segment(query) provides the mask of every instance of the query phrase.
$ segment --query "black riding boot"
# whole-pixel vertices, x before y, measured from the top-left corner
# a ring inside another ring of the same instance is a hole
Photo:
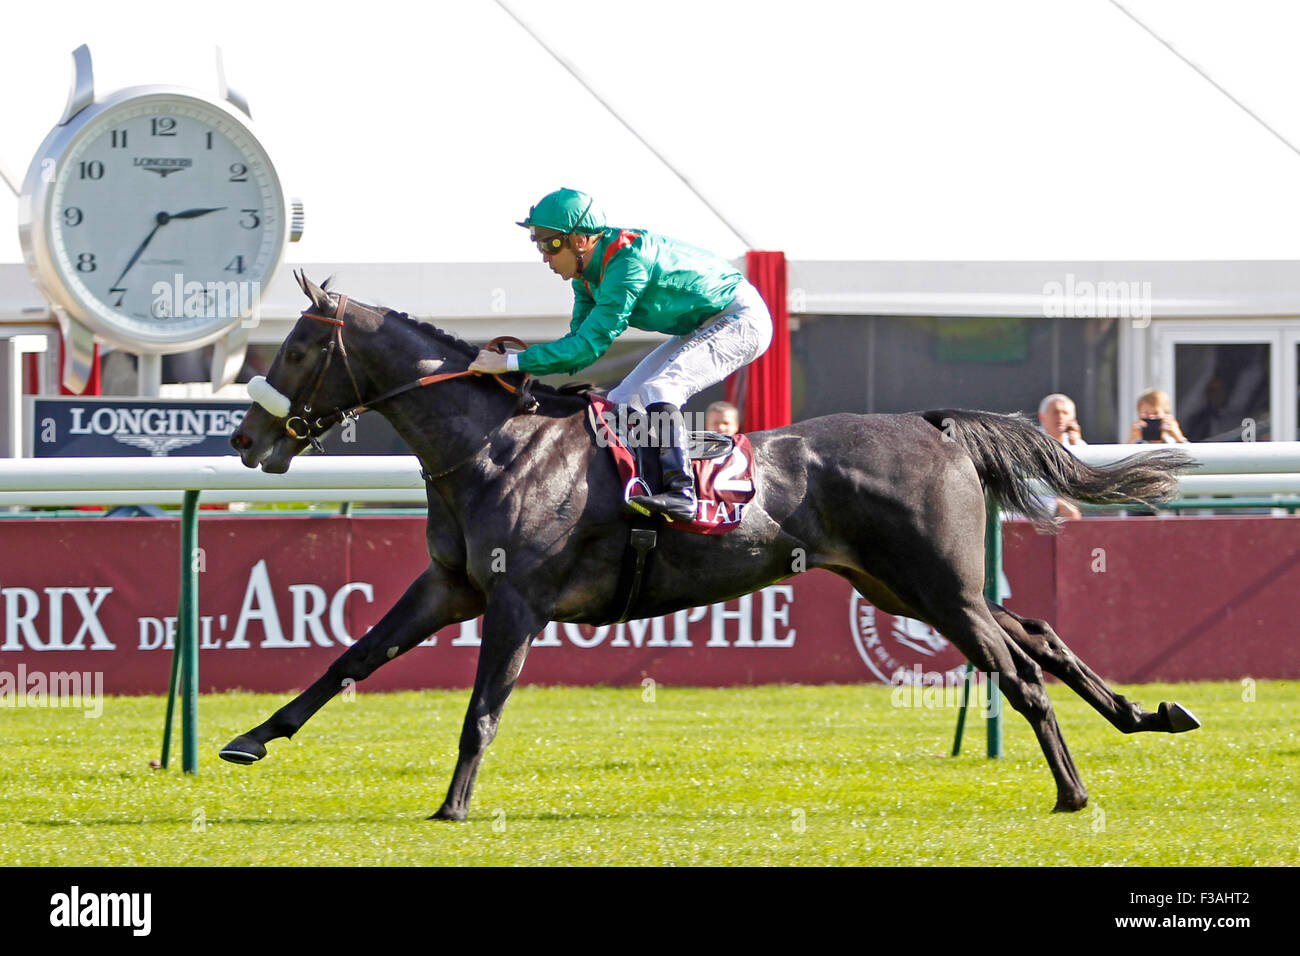
[[[673,520],[690,521],[696,517],[697,502],[692,471],[686,447],[686,430],[682,413],[676,406],[666,403],[656,403],[646,407],[653,437],[657,447],[662,471],[663,482],[661,492],[652,496],[633,496],[630,501]]]

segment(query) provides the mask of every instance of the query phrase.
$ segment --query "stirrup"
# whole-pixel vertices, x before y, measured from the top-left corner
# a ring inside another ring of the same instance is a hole
[[[627,482],[623,491],[623,501],[632,510],[646,516],[651,516],[652,510],[634,501],[632,492],[638,484],[645,494],[635,497],[647,497],[652,494],[652,490],[646,482],[639,476],[635,476]]]

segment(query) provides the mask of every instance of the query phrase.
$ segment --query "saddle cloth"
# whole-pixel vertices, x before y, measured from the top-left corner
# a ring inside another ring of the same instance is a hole
[[[702,534],[723,534],[739,526],[745,509],[756,493],[752,447],[746,435],[725,436],[710,432],[691,432],[688,445],[699,504],[695,519],[689,522],[667,521],[667,527]],[[598,446],[608,447],[615,460],[622,481],[624,501],[636,494],[655,494],[660,486],[656,455],[637,456],[628,445],[621,426],[627,424],[627,417],[617,415],[618,407],[603,396],[590,393],[588,421]],[[653,459],[653,467],[646,467],[643,475],[638,469],[638,459],[648,466]]]

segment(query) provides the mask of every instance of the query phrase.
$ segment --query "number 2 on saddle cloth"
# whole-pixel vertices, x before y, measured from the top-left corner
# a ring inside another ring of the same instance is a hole
[[[689,522],[674,521],[664,522],[668,528],[702,534],[723,534],[739,526],[745,509],[756,493],[752,448],[747,436],[738,434],[731,437],[735,443],[728,453],[712,458],[693,458],[691,462],[699,505],[695,519]],[[646,482],[637,472],[636,458],[620,436],[616,424],[619,419],[617,406],[602,396],[591,394],[588,421],[598,446],[607,448],[615,459],[624,488],[624,500],[648,487],[645,493],[654,494],[653,482]]]

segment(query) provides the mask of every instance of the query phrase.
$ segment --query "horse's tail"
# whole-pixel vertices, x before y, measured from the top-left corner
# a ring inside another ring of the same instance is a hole
[[[933,410],[922,413],[924,419],[944,433],[945,439],[955,441],[970,455],[986,490],[1002,508],[1022,514],[1044,529],[1054,527],[1058,522],[1046,503],[1031,490],[1028,479],[1040,479],[1057,495],[1093,504],[1155,504],[1173,499],[1178,490],[1177,474],[1195,464],[1193,458],[1180,450],[1162,449],[1140,453],[1105,466],[1093,467],[1079,460],[1022,415],[960,410]]]

